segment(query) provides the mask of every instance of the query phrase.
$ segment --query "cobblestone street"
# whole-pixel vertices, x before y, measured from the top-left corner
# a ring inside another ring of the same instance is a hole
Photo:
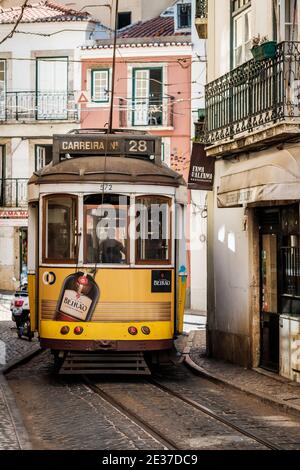
[[[7,376],[8,382],[15,395],[18,406],[21,411],[33,448],[38,449],[110,449],[114,450],[163,449],[162,444],[124,413],[92,391],[84,382],[81,377],[61,377],[54,373],[52,359],[48,352],[44,352],[27,363],[10,372]],[[93,381],[100,391],[108,395],[125,410],[138,416],[160,435],[171,437],[177,448],[186,450],[191,449],[265,449],[264,445],[219,422],[164,392],[142,377],[134,378],[119,377],[113,378],[95,377]],[[287,449],[300,449],[300,418],[281,412],[275,407],[264,403],[260,400],[227,386],[196,376],[183,366],[163,368],[155,377],[158,382],[206,407],[226,419],[234,426],[241,427],[267,441],[271,440],[274,445]]]
[[[27,448],[41,449],[148,450],[162,450],[166,448],[159,439],[127,414],[131,413],[142,418],[143,422],[160,435],[171,436],[176,448],[187,450],[220,449],[265,449],[263,442],[270,442],[281,449],[300,450],[300,416],[293,416],[269,401],[261,400],[266,389],[271,388],[275,399],[283,394],[288,404],[292,403],[297,407],[299,387],[287,381],[279,380],[229,364],[208,359],[205,354],[205,329],[201,329],[181,337],[177,342],[177,348],[192,359],[208,378],[204,378],[191,373],[184,365],[166,367],[156,372],[155,377],[158,383],[223,417],[232,424],[233,428],[215,420],[165,392],[141,377],[132,379],[123,377],[109,378],[95,377],[94,382],[96,387],[122,407],[124,412],[95,393],[86,385],[81,377],[61,377],[54,372],[52,355],[46,351],[8,373],[5,378],[1,376],[0,403],[0,450]],[[2,349],[2,367],[39,348],[37,338],[31,342],[17,338],[13,322],[6,320],[0,322],[0,337]],[[241,435],[233,426],[247,430],[250,436]],[[251,433],[261,439],[261,444],[251,438]],[[2,312],[9,310],[7,303],[2,306]],[[210,376],[220,383],[211,381]]]
[[[6,295],[0,297],[0,369],[13,361],[17,360],[25,354],[35,350],[39,347],[36,337],[31,343],[25,339],[18,339],[14,323],[10,320],[11,316],[10,309],[10,296]],[[0,372],[0,450],[15,449],[25,448],[20,440],[18,432],[18,425],[21,426],[20,435],[24,432],[22,425],[22,421],[16,408],[13,397],[4,377]]]

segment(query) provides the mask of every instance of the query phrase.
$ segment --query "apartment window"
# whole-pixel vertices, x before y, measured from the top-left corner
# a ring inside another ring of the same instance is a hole
[[[248,7],[251,2],[251,0],[234,0],[232,1],[233,5],[233,12],[237,12],[242,9],[246,7]]]
[[[163,73],[162,68],[151,68],[147,69],[133,69],[133,104],[132,121],[133,125],[146,126],[150,125],[155,126],[163,124],[163,100],[162,93]]]
[[[177,6],[177,29],[190,29],[191,27],[191,3],[178,3]]]
[[[118,15],[117,25],[117,29],[121,29],[131,24],[131,12],[119,12]]]
[[[35,171],[39,171],[40,170],[47,165],[52,162],[52,145],[36,145],[35,148]]]
[[[242,11],[233,17],[233,63],[234,67],[236,67],[251,59],[252,38],[251,29],[251,19],[252,15],[250,7]]]
[[[277,37],[279,41],[298,41],[298,0],[277,0],[275,3],[275,18]]]
[[[2,59],[0,59],[0,119],[6,118],[5,117],[5,101],[6,83],[6,61]]]
[[[92,101],[95,102],[104,103],[109,101],[109,69],[98,69],[96,70],[92,70],[91,75],[92,85],[91,83],[92,97]]]
[[[68,57],[39,57],[37,61],[37,118],[42,120],[45,119],[67,119],[68,113]]]

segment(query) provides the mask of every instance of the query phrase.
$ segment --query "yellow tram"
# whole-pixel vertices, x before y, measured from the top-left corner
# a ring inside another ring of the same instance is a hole
[[[150,135],[116,131],[110,135],[100,130],[77,130],[65,135],[53,135],[53,162],[33,175],[29,182],[29,240],[28,257],[31,330],[38,332],[41,346],[52,350],[57,360],[68,357],[83,358],[85,366],[69,367],[69,371],[83,370],[92,354],[99,358],[102,353],[111,358],[113,354],[123,355],[148,353],[157,358],[161,352],[172,350],[174,337],[182,332],[185,295],[185,239],[184,234],[187,191],[183,178],[161,162],[161,139]]]

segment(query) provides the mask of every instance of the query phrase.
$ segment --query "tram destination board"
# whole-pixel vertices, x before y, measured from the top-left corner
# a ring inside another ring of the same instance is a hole
[[[75,135],[54,135],[53,144],[53,159],[54,163],[58,163],[64,159],[67,153],[69,157],[88,156],[94,155],[101,156],[107,155],[114,156],[122,155],[136,157],[144,157],[159,156],[161,147],[160,138],[151,136],[119,135],[107,135],[103,134],[99,135]]]

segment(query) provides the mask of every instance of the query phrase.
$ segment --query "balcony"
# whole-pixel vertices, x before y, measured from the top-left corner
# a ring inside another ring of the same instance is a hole
[[[119,98],[119,124],[121,128],[138,127],[173,127],[174,101],[174,97],[169,96],[156,99],[148,98],[137,98],[133,100],[127,100],[123,98]]]
[[[208,0],[196,0],[195,22],[195,25],[200,39],[207,39],[207,35],[208,29],[207,27],[208,23]]]
[[[5,179],[0,179],[0,207],[27,208],[27,187],[28,179],[22,178],[24,179],[12,178]]]
[[[22,122],[26,122],[50,120],[78,120],[78,112],[73,93],[55,92],[46,92],[24,91],[22,92],[8,92],[0,94],[0,122],[14,121]]]
[[[258,62],[251,60],[212,82],[206,86],[206,143],[209,155],[223,155],[253,149],[262,144],[272,144],[299,135],[300,115],[300,42],[284,42],[278,44],[275,58]]]

